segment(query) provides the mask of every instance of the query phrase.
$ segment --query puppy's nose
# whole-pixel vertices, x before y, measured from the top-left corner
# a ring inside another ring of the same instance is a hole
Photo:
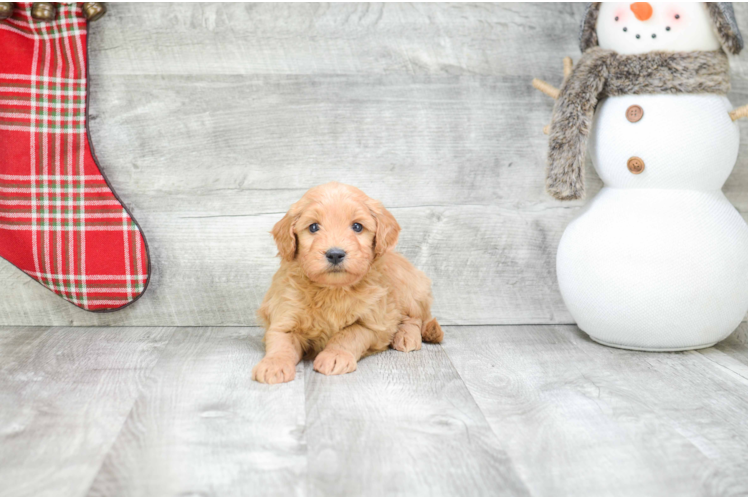
[[[336,265],[343,261],[346,255],[345,251],[339,248],[331,248],[325,254],[327,259],[331,264]]]

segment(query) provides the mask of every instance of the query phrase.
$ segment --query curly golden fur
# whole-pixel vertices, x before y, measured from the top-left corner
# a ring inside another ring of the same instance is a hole
[[[422,341],[440,342],[444,336],[441,327],[429,312],[432,301],[430,279],[394,250],[401,228],[390,212],[357,188],[338,183],[330,183],[310,189],[271,230],[282,261],[257,314],[266,328],[265,339],[266,355],[253,370],[253,379],[265,383],[283,383],[294,379],[297,364],[304,355],[315,356],[314,370],[327,375],[348,373],[354,371],[360,358],[392,347],[405,352],[420,349]],[[338,264],[327,257],[330,249],[342,250],[346,255]]]

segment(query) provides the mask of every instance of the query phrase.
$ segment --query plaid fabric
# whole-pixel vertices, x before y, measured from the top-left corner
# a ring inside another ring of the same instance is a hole
[[[87,77],[86,22],[78,4],[58,4],[58,18],[51,23],[35,22],[30,15],[31,3],[17,3],[13,17],[0,22],[0,206],[0,255],[34,279],[73,304],[87,310],[114,310],[129,304],[144,292],[149,273],[149,261],[143,236],[138,226],[117,199],[99,170],[90,148],[86,127]]]

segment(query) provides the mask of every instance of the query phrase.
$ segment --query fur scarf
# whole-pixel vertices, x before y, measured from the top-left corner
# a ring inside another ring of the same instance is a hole
[[[728,59],[723,50],[673,53],[663,52],[653,52],[635,55],[620,55],[610,50],[593,47],[587,50],[562,86],[554,108],[551,122],[546,189],[554,197],[561,200],[578,199],[584,197],[584,168],[588,139],[591,129],[594,112],[598,101],[604,97],[631,94],[666,94],[693,93],[726,94],[730,88]]]

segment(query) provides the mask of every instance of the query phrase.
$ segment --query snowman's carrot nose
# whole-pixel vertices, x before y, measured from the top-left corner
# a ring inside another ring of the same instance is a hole
[[[652,15],[653,9],[650,3],[644,2],[635,2],[630,5],[630,8],[634,14],[637,19],[641,21],[645,21],[649,19]]]

